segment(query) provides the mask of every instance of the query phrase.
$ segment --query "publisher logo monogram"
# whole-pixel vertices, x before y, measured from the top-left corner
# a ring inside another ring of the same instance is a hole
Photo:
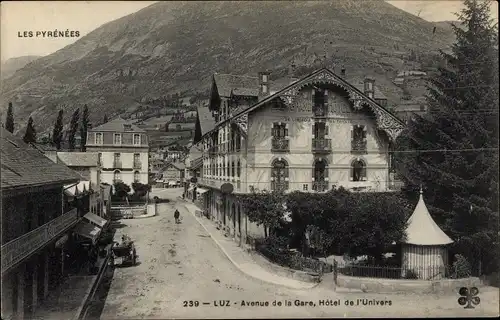
[[[466,309],[472,309],[476,306],[480,304],[480,298],[478,297],[479,291],[477,287],[473,287],[469,288],[465,287],[461,287],[459,291],[460,296],[461,296],[458,300],[458,304],[462,306]]]

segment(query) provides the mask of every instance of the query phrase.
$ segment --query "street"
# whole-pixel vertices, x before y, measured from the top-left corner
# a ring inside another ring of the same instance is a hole
[[[101,319],[160,318],[249,318],[280,317],[295,318],[318,317],[367,316],[373,317],[392,316],[463,316],[494,315],[498,313],[498,291],[481,293],[481,304],[475,309],[465,309],[457,304],[458,295],[441,297],[435,296],[373,294],[358,292],[335,292],[321,288],[306,290],[295,290],[263,282],[245,275],[233,265],[194,217],[176,198],[181,194],[182,189],[164,189],[159,196],[171,199],[170,203],[159,204],[159,214],[153,218],[121,220],[114,239],[119,239],[122,234],[127,234],[135,241],[138,257],[138,265],[128,267],[116,267],[102,310]],[[182,220],[181,224],[175,224],[173,214],[176,207],[180,210]],[[370,306],[357,305],[357,299],[367,299],[372,301]],[[242,301],[259,304],[257,306],[241,306]],[[328,300],[331,305],[319,306],[320,300]],[[346,306],[346,300],[352,300],[354,305]],[[273,306],[273,301],[279,301],[282,306]],[[313,305],[306,305],[306,301],[312,301]],[[267,302],[269,306],[260,306]]]

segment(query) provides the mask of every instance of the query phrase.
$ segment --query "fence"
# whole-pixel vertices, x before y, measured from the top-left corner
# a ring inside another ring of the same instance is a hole
[[[367,265],[343,263],[337,263],[337,267],[338,273],[346,276],[374,278],[393,279],[422,280],[426,280],[455,279],[466,278],[474,275],[472,272],[464,272],[456,269],[452,266],[439,266],[417,267],[380,266]]]
[[[333,266],[325,262],[315,259],[304,257],[299,254],[301,253],[294,253],[290,251],[286,251],[284,250],[280,252],[270,249],[259,239],[255,239],[255,247],[256,251],[260,253],[271,261],[284,267],[290,268],[291,269],[309,272],[313,272],[319,274],[331,272],[333,271]]]

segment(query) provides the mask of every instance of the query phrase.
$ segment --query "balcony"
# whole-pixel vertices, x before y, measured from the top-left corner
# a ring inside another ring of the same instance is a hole
[[[289,140],[285,138],[273,138],[272,141],[272,146],[271,151],[274,152],[289,152]]]
[[[327,105],[323,105],[325,104],[321,105],[315,105],[313,108],[313,116],[316,117],[326,117],[328,113],[328,109]]]
[[[331,143],[331,139],[318,138],[314,138],[312,141],[312,152],[319,153],[330,153],[332,150]]]
[[[365,139],[355,139],[351,140],[351,152],[356,153],[366,153],[367,151],[367,140]]]
[[[328,181],[314,181],[313,184],[313,190],[317,192],[321,192],[328,191],[328,186],[329,188]]]
[[[77,209],[75,208],[66,213],[31,231],[1,246],[1,261],[2,275],[7,270],[31,255],[39,249],[44,247],[48,243],[53,240],[64,232],[78,221]]]
[[[113,163],[113,168],[116,169],[121,169],[122,167],[122,162],[119,160],[114,160]]]
[[[141,169],[142,167],[142,163],[139,161],[134,161],[133,164],[133,168],[136,169]]]
[[[274,191],[284,191],[288,189],[289,187],[289,183],[288,181],[284,181],[276,182],[272,181],[274,182],[271,182],[271,190]]]

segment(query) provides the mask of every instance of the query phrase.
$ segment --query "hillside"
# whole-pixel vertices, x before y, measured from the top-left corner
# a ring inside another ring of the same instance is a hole
[[[70,45],[50,55],[39,59],[19,70],[3,84],[4,101],[13,101],[16,119],[26,119],[29,115],[33,116],[37,128],[51,128],[59,107],[65,107],[66,122],[74,109],[87,104],[91,110],[92,122],[100,122],[104,113],[113,116],[135,104],[176,92],[189,96],[208,91],[211,75],[215,72],[243,74],[254,74],[263,69],[271,69],[274,77],[284,76],[293,58],[299,66],[311,66],[316,58],[323,55],[326,46],[330,63],[345,65],[349,76],[360,76],[369,73],[375,76],[378,85],[391,101],[397,102],[401,90],[392,84],[392,79],[401,68],[418,68],[418,62],[408,60],[410,49],[423,53],[448,46],[454,39],[450,31],[439,27],[433,35],[433,24],[381,1],[336,0],[328,2],[205,2],[201,5],[195,2],[159,2],[130,15],[106,24]],[[5,102],[0,108],[7,108]]]
[[[5,79],[11,76],[18,70],[22,68],[33,61],[41,57],[39,56],[20,56],[22,57],[17,57],[9,59],[1,63],[1,79]]]

